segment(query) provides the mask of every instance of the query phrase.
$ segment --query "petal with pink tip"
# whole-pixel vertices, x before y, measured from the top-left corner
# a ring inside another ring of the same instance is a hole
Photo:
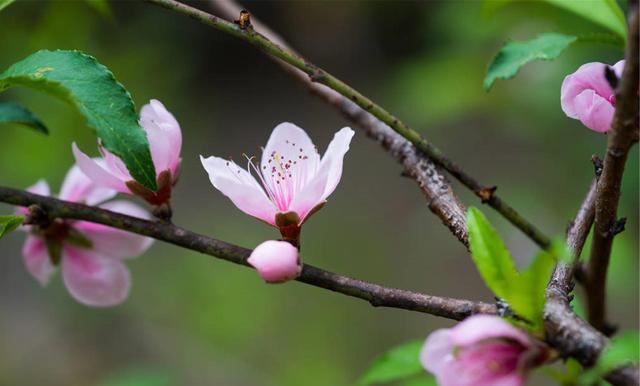
[[[335,189],[341,178],[343,165],[343,160],[344,156],[349,149],[349,145],[355,132],[346,126],[335,134],[325,153],[319,166],[318,172],[308,183],[295,197],[289,209],[296,212],[304,220],[310,211],[319,204],[323,203],[326,199]]]
[[[140,115],[140,122],[147,133],[151,149],[152,157],[156,166],[156,173],[160,173],[169,168],[174,176],[176,174],[176,170],[180,161],[180,155],[182,140],[182,136],[180,127],[177,121],[174,117],[164,106],[159,100],[151,100],[149,104],[143,106]]]
[[[43,238],[32,235],[28,235],[22,250],[23,258],[26,267],[29,273],[43,286],[49,282],[51,275],[55,272],[55,268],[51,263],[45,242]]]
[[[213,186],[229,198],[239,209],[248,214],[275,226],[275,221],[276,209],[274,205],[268,198],[266,194],[262,188],[251,174],[233,162],[217,157],[211,157],[205,158],[201,156],[201,161],[204,168],[207,172]]]
[[[281,283],[296,278],[300,272],[299,256],[297,248],[285,241],[268,240],[257,246],[252,252],[247,262],[255,268],[262,279],[269,283]]]
[[[475,315],[466,319],[451,329],[451,340],[455,346],[465,346],[472,345],[486,339],[499,338],[504,338],[511,339],[519,343],[525,347],[529,347],[531,343],[526,333],[516,328],[500,317],[488,315]]]
[[[611,103],[603,98],[592,90],[584,90],[582,93],[578,94],[574,100],[574,105],[577,112],[577,118],[587,127],[597,132],[603,133],[608,131],[611,127],[615,110]]]
[[[450,338],[450,329],[440,329],[431,333],[426,340],[420,353],[420,361],[425,369],[434,374],[438,374],[443,366],[449,361],[453,359],[453,351],[454,347]]]
[[[117,258],[136,257],[146,251],[153,244],[153,239],[100,224],[85,222],[78,222],[74,224],[74,228],[78,230],[92,242],[92,250],[96,253],[100,255]],[[113,201],[100,206],[101,208],[143,219],[150,219],[150,214],[143,208],[133,203],[126,201]]]
[[[89,306],[102,307],[113,306],[121,303],[127,298],[130,288],[130,276],[129,272],[121,260],[105,257],[88,250],[64,246],[62,260],[62,273],[65,285],[73,297],[81,303]]]
[[[95,185],[80,169],[77,165],[74,165],[68,172],[62,184],[59,196],[62,200],[85,203],[92,206],[108,200],[114,197],[118,193],[115,190]]]
[[[113,189],[123,193],[130,193],[123,180],[119,179],[111,173],[104,167],[96,162],[96,160],[92,159],[80,150],[74,142],[72,145],[72,150],[77,164],[84,174],[96,184]]]

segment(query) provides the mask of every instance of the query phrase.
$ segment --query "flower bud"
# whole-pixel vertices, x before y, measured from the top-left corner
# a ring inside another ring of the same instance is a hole
[[[247,262],[255,268],[262,279],[269,283],[280,283],[294,279],[300,274],[301,267],[297,248],[287,242],[283,241],[268,240],[257,246],[252,252]]]

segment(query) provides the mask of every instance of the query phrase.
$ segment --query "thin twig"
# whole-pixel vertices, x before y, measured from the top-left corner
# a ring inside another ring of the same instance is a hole
[[[447,226],[454,236],[468,248],[468,236],[466,226],[466,211],[464,206],[455,194],[440,167],[436,165],[429,159],[418,152],[412,144],[385,124],[342,95],[322,84],[312,82],[306,73],[282,60],[271,57],[282,67],[284,71],[303,84],[310,92],[334,107],[356,126],[362,129],[369,137],[373,139],[386,149],[388,153],[404,166],[405,174],[416,181],[427,200],[430,210]],[[251,20],[254,29],[276,44],[292,52],[297,53],[283,38],[258,19],[252,15]],[[238,16],[243,9],[236,2],[229,0],[216,0],[211,2],[211,6],[223,16],[232,19]]]
[[[570,303],[570,294],[574,287],[573,274],[588,234],[594,221],[596,194],[596,180],[591,186],[575,218],[571,223],[567,231],[567,244],[572,252],[571,261],[559,263],[554,271],[547,290],[544,316],[547,342],[557,349],[562,357],[573,357],[586,367],[594,365],[598,357],[609,342],[606,336],[599,332],[573,312]],[[637,385],[640,381],[639,367],[635,365],[617,369],[607,374],[605,378],[613,385]]]
[[[591,253],[587,270],[587,286],[588,318],[590,323],[601,331],[607,331],[605,302],[606,304],[606,278],[614,235],[623,229],[620,224],[624,224],[617,217],[617,209],[620,197],[622,178],[628,153],[633,144],[638,141],[638,102],[639,63],[638,54],[638,6],[631,13],[629,26],[630,26],[625,58],[625,66],[616,91],[616,107],[612,127],[608,134],[607,150],[604,158],[602,173],[598,183],[596,200],[595,223]]]
[[[247,260],[252,250],[195,233],[168,223],[161,223],[140,219],[98,208],[38,195],[24,191],[4,187],[0,187],[0,202],[21,206],[37,205],[52,218],[57,218],[83,220],[106,225],[150,237],[238,264],[248,266]],[[365,300],[374,306],[396,308],[421,312],[456,320],[461,320],[475,313],[496,314],[496,308],[492,304],[452,298],[433,296],[415,292],[386,287],[323,270],[304,263],[301,274],[297,280],[301,282]]]
[[[311,81],[324,84],[350,100],[385,124],[413,144],[417,149],[446,170],[476,194],[485,203],[494,208],[541,247],[547,249],[550,245],[550,239],[494,193],[495,187],[483,185],[464,171],[461,167],[448,158],[444,153],[396,117],[348,85],[324,70],[291,51],[286,49],[271,41],[253,28],[242,28],[235,24],[200,10],[173,0],[147,0],[150,2],[186,16],[248,42],[262,51],[283,61],[297,68],[307,74]]]

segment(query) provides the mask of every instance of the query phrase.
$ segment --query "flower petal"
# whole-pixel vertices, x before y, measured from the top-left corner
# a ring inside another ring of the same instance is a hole
[[[619,61],[614,65],[612,66],[617,77],[620,78],[622,75],[623,70],[625,65],[625,61],[624,59]]]
[[[511,339],[521,344],[525,347],[529,347],[531,343],[526,333],[514,327],[506,321],[499,317],[488,315],[475,315],[466,319],[451,329],[451,340],[455,346],[465,346],[472,345],[486,339],[497,338],[504,338]]]
[[[343,160],[344,156],[349,149],[349,146],[354,133],[352,129],[345,127],[337,132],[328,147],[322,159],[317,173],[299,193],[295,197],[289,209],[296,212],[303,221],[312,209],[326,200],[326,199],[335,189],[341,178],[343,165]]]
[[[285,163],[289,160],[298,162],[301,165],[305,165],[308,171],[315,172],[320,162],[320,157],[315,146],[305,131],[293,123],[284,122],[276,126],[271,134],[262,154],[261,163],[261,167],[268,170],[272,167],[275,160],[276,154],[281,163]]]
[[[45,179],[39,179],[35,184],[31,186],[26,189],[28,192],[44,196],[50,196],[50,188],[48,184]],[[28,215],[29,211],[27,207],[16,207],[15,212],[17,215],[21,215],[23,216]],[[28,227],[26,225],[20,228]]]
[[[213,186],[229,198],[239,209],[248,214],[275,226],[275,219],[276,209],[273,203],[271,202],[262,188],[251,174],[233,162],[217,157],[211,157],[205,158],[200,156],[203,167],[207,172]]]
[[[606,64],[595,62],[593,63],[587,63],[583,65],[575,72],[565,77],[561,89],[561,106],[566,115],[571,118],[578,118],[578,112],[574,101],[577,95],[588,89],[594,90],[595,92],[606,100],[609,100],[613,94],[612,90],[604,76],[604,71]]]
[[[74,224],[74,228],[78,230],[92,242],[92,250],[98,254],[105,256],[117,258],[132,257],[137,257],[148,249],[153,244],[153,239],[133,233],[110,227],[105,225],[88,222],[78,222]],[[100,206],[101,208],[143,219],[151,219],[150,214],[143,208],[133,203],[126,201],[113,201]]]
[[[51,275],[55,272],[55,268],[51,263],[45,242],[43,238],[32,235],[27,235],[22,251],[23,259],[28,272],[43,286],[49,282]]]
[[[603,133],[608,131],[611,127],[615,110],[611,103],[597,94],[592,90],[584,90],[582,93],[578,94],[574,100],[574,104],[579,120],[587,127],[597,132]]]
[[[450,329],[440,329],[431,333],[426,340],[420,354],[420,360],[424,368],[428,371],[434,374],[438,374],[445,363],[453,359],[453,351],[454,347],[450,338]]]
[[[257,270],[261,278],[269,283],[281,283],[296,278],[300,272],[301,268],[297,248],[285,241],[268,240],[257,246],[252,252],[247,262]]]
[[[89,306],[103,307],[112,306],[122,303],[127,298],[130,288],[130,274],[121,260],[101,256],[89,250],[79,249],[64,245],[62,261],[62,272],[65,285],[73,297],[79,302]]]
[[[469,347],[460,348],[455,358],[445,363],[436,375],[440,386],[492,386],[496,385],[513,386],[519,386],[524,383],[525,377],[518,373],[517,363],[523,352],[521,347],[506,343],[498,343],[496,344],[480,344]]]
[[[125,180],[119,178],[114,175],[103,166],[98,163],[97,160],[91,158],[81,151],[74,142],[72,145],[72,150],[77,164],[84,174],[96,184],[116,190],[120,192],[129,194],[131,193],[124,183]]]
[[[115,190],[95,185],[80,169],[77,165],[74,165],[68,172],[63,182],[59,196],[63,200],[75,202],[82,202],[92,206],[108,200],[114,197],[118,193]]]
[[[180,127],[177,121],[174,117],[164,106],[160,101],[152,99],[149,104],[143,106],[140,115],[140,122],[147,133],[150,145],[152,155],[157,175],[168,168],[174,176],[180,160],[180,155],[182,140],[182,136]]]

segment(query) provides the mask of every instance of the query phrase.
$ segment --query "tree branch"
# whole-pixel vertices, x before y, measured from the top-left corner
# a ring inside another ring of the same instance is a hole
[[[575,218],[571,223],[567,231],[567,244],[572,251],[572,259],[568,262],[560,262],[555,269],[547,289],[544,316],[547,342],[557,349],[562,357],[574,357],[583,365],[588,367],[594,365],[598,357],[609,342],[607,338],[574,313],[570,305],[571,293],[574,286],[573,275],[582,250],[595,216],[596,194],[596,180],[591,186]],[[617,369],[607,374],[605,378],[613,385],[638,385],[640,381],[640,371],[637,365]]]
[[[351,87],[324,70],[291,51],[280,46],[252,28],[242,28],[238,25],[184,4],[173,0],[147,0],[150,2],[187,16],[207,25],[244,40],[266,53],[287,63],[304,72],[312,82],[324,84],[344,97],[351,101],[386,125],[411,143],[419,152],[423,153],[438,165],[442,167],[476,194],[482,201],[495,209],[522,231],[541,247],[547,249],[550,245],[550,239],[494,193],[495,188],[483,185],[468,174],[458,165],[451,160],[440,150],[421,136],[418,132],[412,129],[390,113]]]
[[[631,12],[624,70],[616,90],[616,107],[612,127],[608,134],[608,142],[601,176],[598,183],[596,200],[595,223],[591,253],[587,270],[587,282],[588,318],[590,323],[600,331],[607,331],[605,303],[606,299],[606,278],[614,235],[622,229],[617,218],[617,209],[620,197],[622,178],[628,153],[631,147],[638,139],[638,102],[639,63],[638,54],[638,8],[636,5]]]
[[[313,94],[335,108],[354,125],[360,128],[371,138],[380,144],[394,158],[405,167],[405,174],[416,181],[427,200],[429,208],[449,229],[456,238],[468,248],[468,238],[466,226],[466,209],[452,189],[449,182],[440,167],[417,151],[413,145],[382,122],[339,93],[322,84],[313,82],[306,73],[282,60],[271,57],[281,66],[283,70],[297,80]],[[296,53],[285,40],[258,19],[252,16],[251,21],[253,28],[270,40],[283,48]],[[232,19],[238,16],[243,8],[234,1],[230,0],[216,0],[211,2],[211,6],[227,19]]]
[[[21,206],[37,205],[51,218],[56,218],[82,220],[102,224],[146,236],[209,255],[241,265],[248,266],[247,260],[252,250],[195,233],[168,223],[161,223],[140,219],[98,208],[38,195],[24,191],[4,187],[0,187],[0,202]],[[396,308],[426,313],[459,321],[475,313],[496,314],[496,307],[488,303],[427,295],[421,293],[386,287],[323,270],[304,263],[301,275],[296,279],[304,283],[368,301],[374,306]]]

